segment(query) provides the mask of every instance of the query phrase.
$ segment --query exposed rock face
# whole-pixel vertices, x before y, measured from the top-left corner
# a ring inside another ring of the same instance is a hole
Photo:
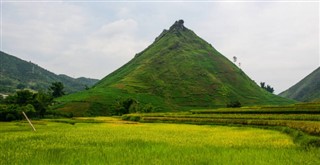
[[[186,29],[183,24],[184,24],[184,21],[183,20],[179,20],[177,21],[170,27],[170,31],[178,31],[182,30],[182,31]]]

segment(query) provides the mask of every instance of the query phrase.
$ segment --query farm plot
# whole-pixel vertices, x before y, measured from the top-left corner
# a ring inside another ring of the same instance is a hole
[[[210,109],[202,110],[192,110],[188,112],[178,113],[161,113],[139,114],[129,114],[122,117],[125,120],[130,120],[151,123],[182,123],[208,125],[226,125],[249,126],[260,127],[279,130],[292,136],[295,141],[305,146],[315,146],[320,147],[320,104],[310,103],[306,104],[299,104],[288,106],[277,106],[255,107],[233,108]]]
[[[0,123],[0,164],[320,164],[320,159],[318,156],[320,152],[319,148],[303,148],[293,142],[290,136],[273,130],[267,130],[255,128],[200,125],[128,122],[113,118],[86,118],[55,120],[46,120],[34,121],[37,132],[33,132],[26,122],[14,122]]]

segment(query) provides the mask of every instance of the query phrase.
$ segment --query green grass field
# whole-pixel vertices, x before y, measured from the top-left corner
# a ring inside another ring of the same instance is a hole
[[[30,126],[25,122],[0,122],[0,165],[13,164],[255,164],[320,164],[320,148],[304,148],[293,142],[290,136],[277,131],[245,127],[237,127],[198,125],[153,123],[138,123],[127,121],[122,121],[115,118],[100,117],[96,118],[56,119],[34,121],[37,132],[33,132]]]

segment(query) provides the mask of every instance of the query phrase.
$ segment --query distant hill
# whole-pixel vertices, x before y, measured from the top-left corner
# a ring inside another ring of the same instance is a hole
[[[77,113],[75,115],[82,115],[91,114],[98,115],[107,113],[116,101],[122,98],[133,98],[144,104],[151,104],[159,108],[159,111],[177,111],[198,108],[205,108],[224,107],[231,102],[238,101],[243,105],[280,104],[287,104],[293,102],[267,92],[250,79],[245,73],[216,50],[208,43],[199,37],[191,30],[185,27],[182,19],[174,23],[168,30],[164,30],[155,40],[152,44],[140,53],[136,54],[134,58],[119,69],[108,75],[96,84],[92,89],[61,98],[60,101],[66,105],[60,110]]]
[[[296,84],[285,91],[279,94],[280,96],[296,100],[305,102],[314,101],[320,101],[320,67],[317,68],[317,69],[300,81]]]
[[[46,90],[50,86],[52,82],[62,82],[65,87],[65,91],[68,93],[72,93],[83,90],[88,86],[89,87],[93,86],[98,80],[97,79],[81,78],[75,79],[70,77],[66,75],[57,75],[31,62],[28,62],[11,55],[5,53],[0,50],[0,93],[11,93],[18,89],[30,89],[38,91],[39,90]]]

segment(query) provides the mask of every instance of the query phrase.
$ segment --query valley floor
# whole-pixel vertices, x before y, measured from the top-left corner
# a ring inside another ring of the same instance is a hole
[[[246,127],[239,127],[198,125],[153,123],[139,123],[121,120],[116,118],[106,117],[100,117],[96,118],[58,119],[33,121],[37,131],[33,133],[30,126],[25,122],[0,122],[0,164],[4,165],[11,164],[256,164],[320,164],[320,148],[304,148],[293,142],[290,136],[277,131]]]

